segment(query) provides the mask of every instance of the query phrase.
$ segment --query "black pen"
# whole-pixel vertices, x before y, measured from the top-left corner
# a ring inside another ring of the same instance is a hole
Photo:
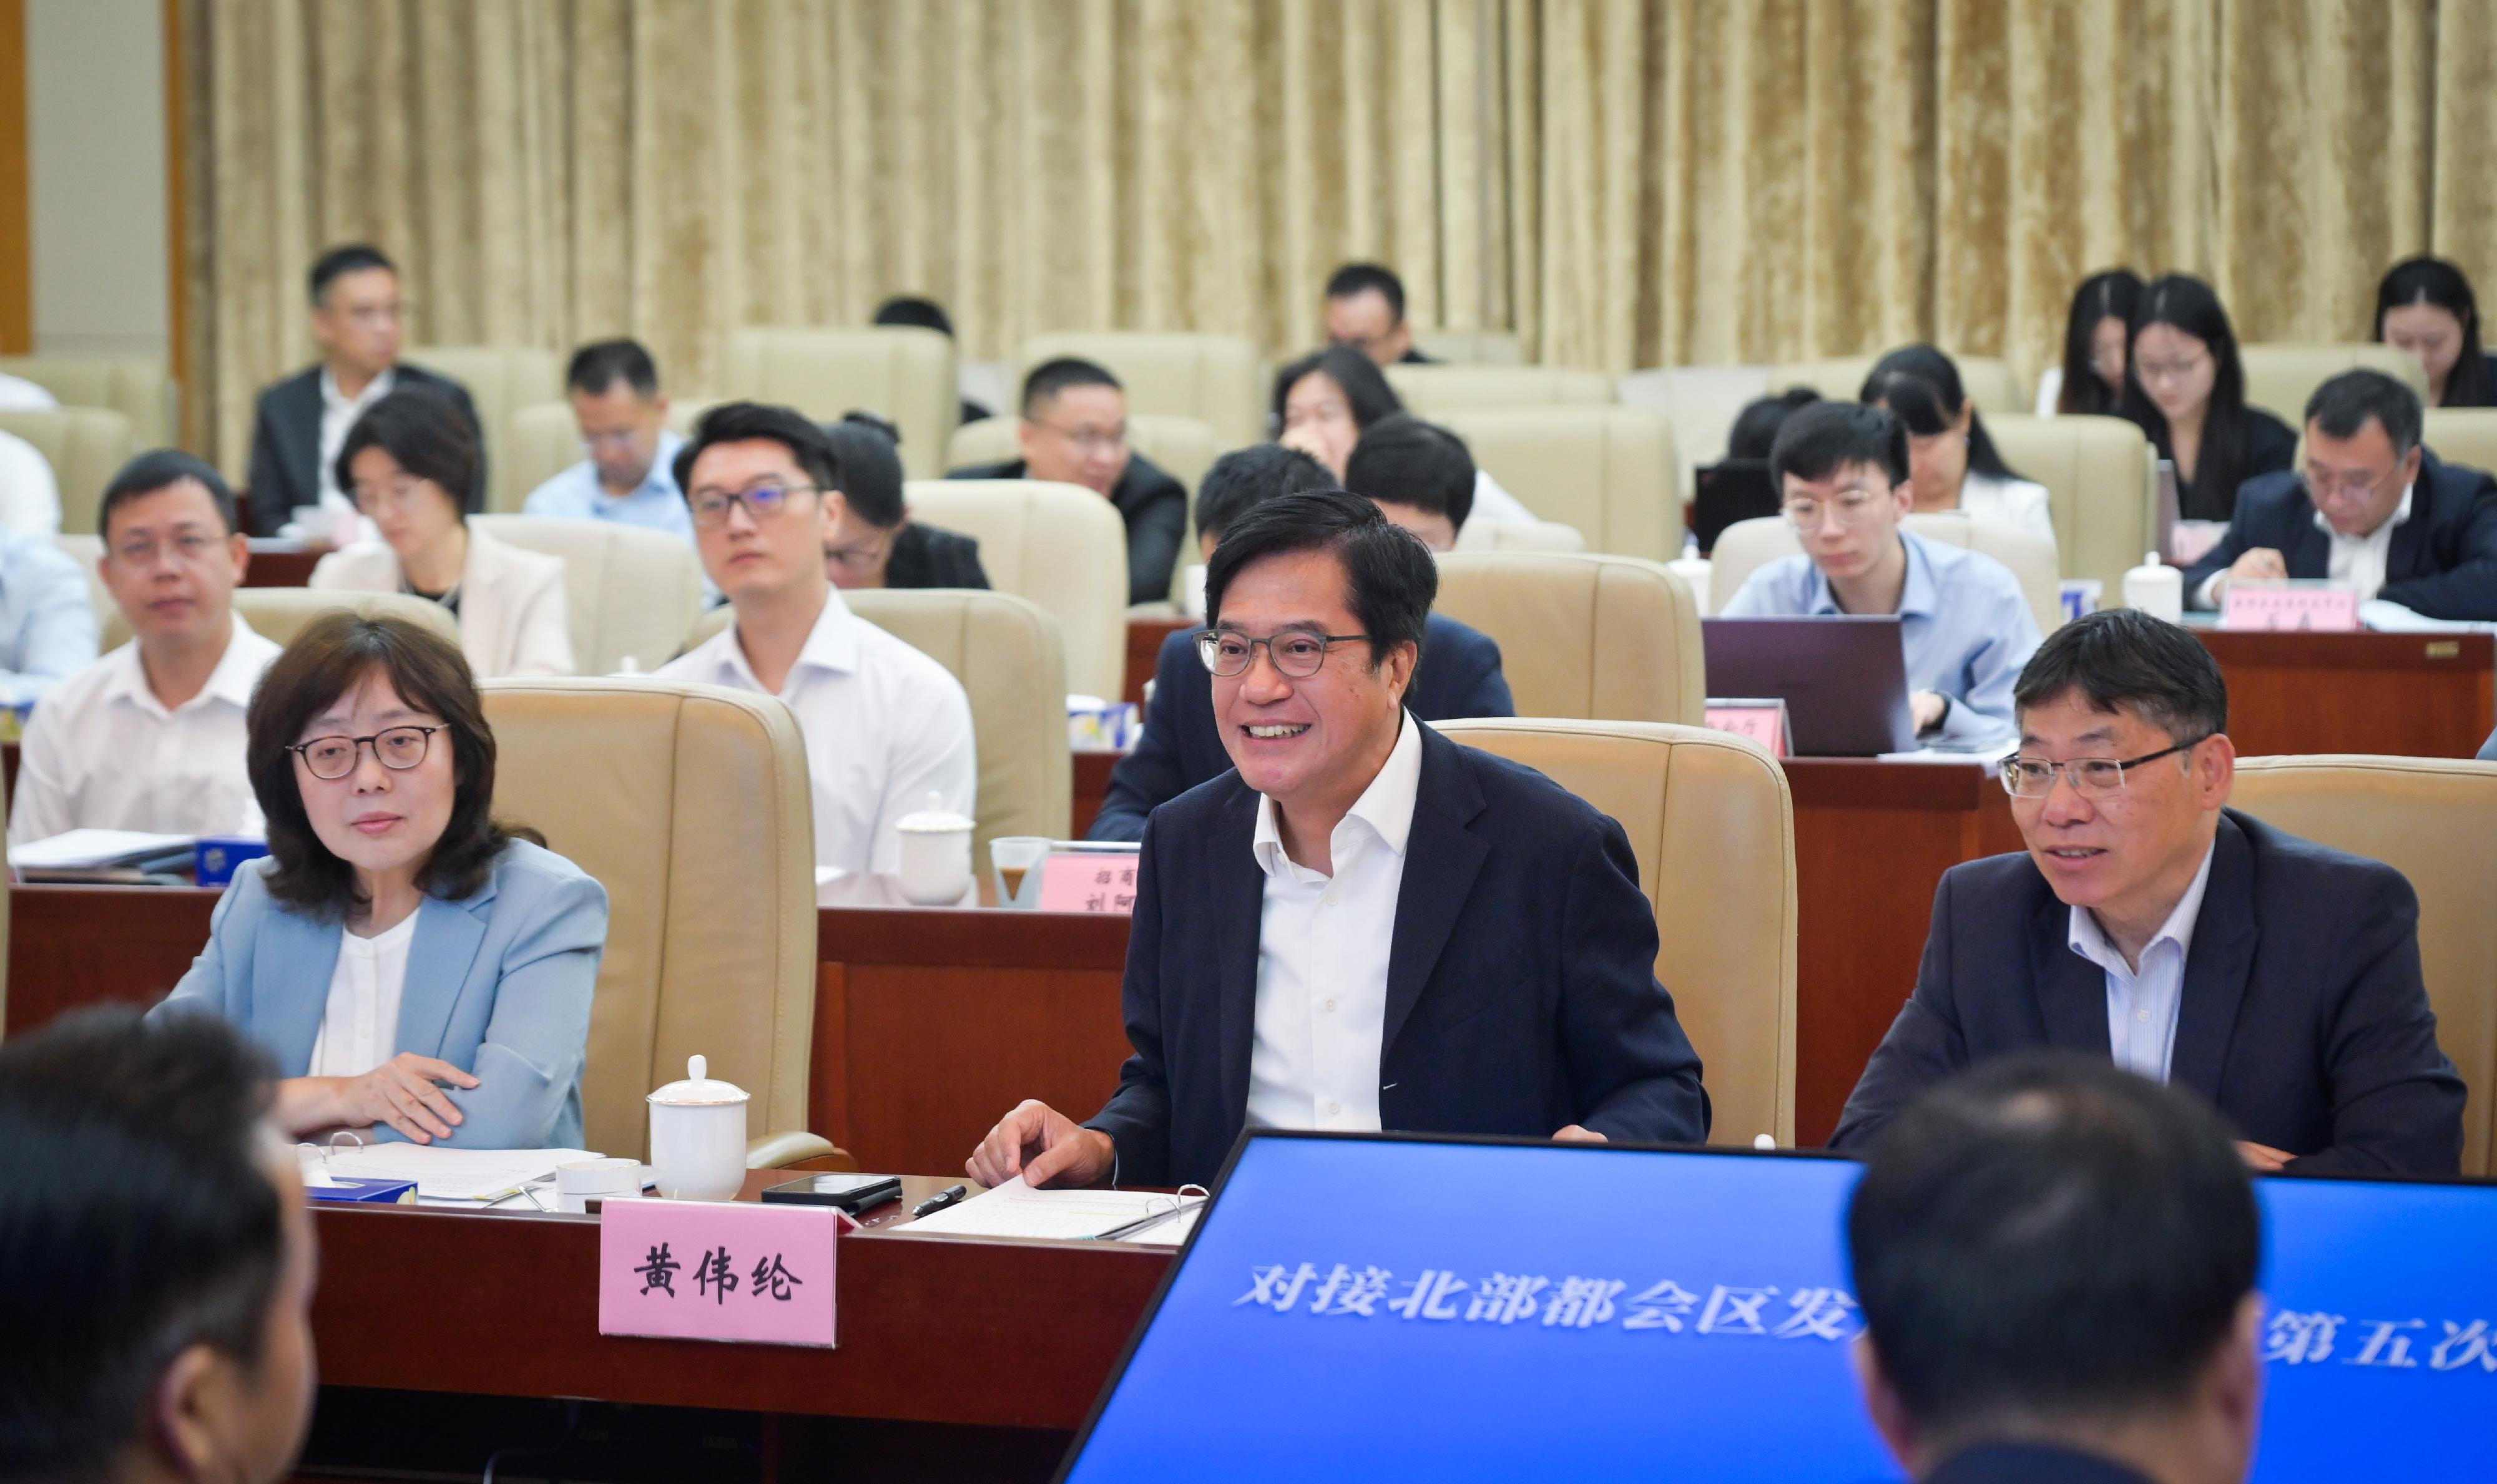
[[[967,1192],[964,1184],[958,1184],[918,1204],[910,1213],[913,1219],[925,1216],[948,1207],[965,1198]]]

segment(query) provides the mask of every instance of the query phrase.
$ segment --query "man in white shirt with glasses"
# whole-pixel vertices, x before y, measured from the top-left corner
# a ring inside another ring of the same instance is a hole
[[[2200,1094],[2232,1122],[2245,1160],[2256,1169],[2451,1176],[2461,1160],[2464,1087],[2442,1050],[2421,974],[2416,893],[2395,869],[2296,837],[2226,805],[2234,780],[2225,681],[2209,651],[2186,630],[2130,609],[2088,615],[2050,635],[2021,674],[2014,694],[2021,741],[2001,771],[2027,851],[1955,866],[1941,880],[1917,985],[1848,1101],[1831,1147],[1861,1150],[1920,1091],[1972,1062],[2039,1046],[2077,1050]]]
[[[727,629],[656,672],[658,678],[732,686],[775,696],[792,709],[806,742],[813,806],[816,865],[851,874],[899,870],[899,820],[930,804],[971,817],[976,805],[977,756],[967,697],[956,678],[934,660],[853,614],[826,576],[823,543],[843,510],[838,456],[820,427],[793,409],[736,401],[708,411],[675,462],[707,575],[735,609]]]

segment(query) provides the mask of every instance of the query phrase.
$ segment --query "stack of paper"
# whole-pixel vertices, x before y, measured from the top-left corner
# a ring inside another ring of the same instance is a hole
[[[523,1185],[551,1176],[558,1164],[600,1156],[578,1149],[508,1150],[474,1150],[383,1142],[362,1148],[341,1146],[332,1153],[313,1145],[298,1145],[305,1184],[320,1184],[329,1177],[415,1181],[420,1200],[484,1205],[510,1194]]]
[[[21,869],[55,869],[111,868],[152,859],[188,849],[196,843],[196,837],[100,829],[79,829],[9,849],[10,864]]]
[[[1019,1176],[1005,1184],[906,1225],[903,1229],[913,1233],[1087,1241],[1147,1216],[1174,1209],[1181,1199],[1169,1194],[1110,1190],[1045,1190],[1030,1188]],[[1180,1215],[1122,1240],[1151,1245],[1177,1246],[1184,1242],[1204,1203],[1192,1195]]]

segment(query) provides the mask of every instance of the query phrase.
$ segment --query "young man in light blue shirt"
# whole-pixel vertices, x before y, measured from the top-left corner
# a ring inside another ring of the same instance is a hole
[[[628,338],[584,345],[573,358],[567,375],[568,395],[589,457],[554,475],[526,497],[522,512],[531,516],[612,521],[669,532],[693,544],[692,522],[673,474],[673,462],[683,439],[664,426],[669,400],[660,391],[655,363],[644,346]]]
[[[1913,719],[1921,742],[1974,747],[2013,732],[2012,689],[2016,677],[2042,639],[2017,579],[2006,566],[1980,553],[1920,538],[1900,525],[1912,506],[1906,426],[1884,408],[1831,400],[1804,407],[1787,417],[1771,451],[1771,473],[1782,491],[1784,513],[1805,551],[1755,570],[1721,610],[1722,616],[1898,614]]]

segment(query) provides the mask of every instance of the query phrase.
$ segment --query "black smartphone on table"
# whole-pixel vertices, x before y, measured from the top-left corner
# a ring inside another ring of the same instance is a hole
[[[815,1174],[765,1189],[760,1198],[767,1202],[836,1206],[855,1216],[887,1202],[900,1199],[902,1184],[899,1176],[844,1173]]]

